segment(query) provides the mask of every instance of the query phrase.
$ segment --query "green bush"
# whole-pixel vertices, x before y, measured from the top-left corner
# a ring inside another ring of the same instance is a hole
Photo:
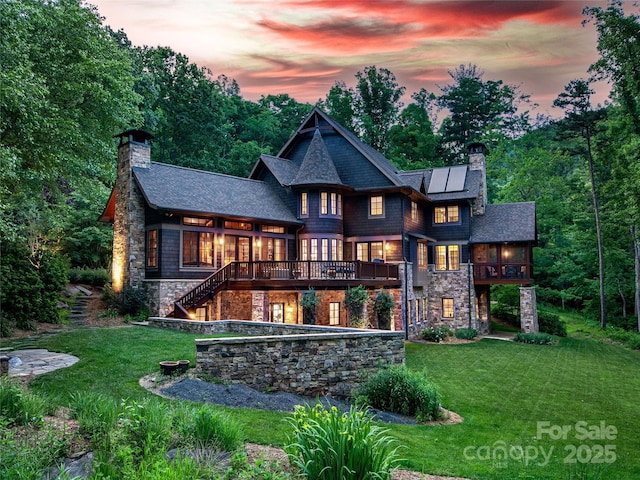
[[[455,337],[459,339],[466,339],[470,340],[476,338],[478,334],[477,330],[476,330],[472,328],[458,328],[455,333]]]
[[[378,327],[379,329],[390,330],[391,326],[391,322],[392,312],[395,306],[395,301],[392,295],[386,290],[383,287],[377,294],[374,304],[374,308],[377,314]]]
[[[550,345],[555,343],[554,337],[552,335],[545,333],[517,333],[514,338],[514,341],[524,343],[534,344],[541,345]]]
[[[542,310],[539,310],[538,315],[539,330],[540,332],[563,337],[567,337],[566,324],[561,320],[559,315],[554,313]]]
[[[129,315],[132,317],[136,317],[148,311],[147,302],[148,301],[146,289],[142,288],[135,288],[128,286],[123,287],[122,291],[118,293],[114,292],[109,284],[104,289],[102,297],[108,310],[115,310],[121,315]]]
[[[440,394],[435,384],[429,381],[425,375],[421,375],[408,369],[404,366],[393,366],[380,370],[369,378],[354,392],[358,403],[381,410],[415,417],[421,421],[436,420],[440,415]]]
[[[46,410],[46,402],[42,397],[32,394],[25,390],[17,380],[11,377],[5,376],[0,377],[0,420],[9,424],[26,425],[33,424],[38,425],[42,423]]]
[[[335,406],[328,410],[320,404],[313,406],[296,406],[293,417],[288,420],[294,429],[285,448],[291,464],[299,470],[303,477],[312,480],[338,480],[391,479],[391,472],[399,463],[395,441],[386,434],[387,430],[375,425],[367,412],[361,411],[353,407],[348,412],[340,412]]]
[[[4,312],[0,311],[0,338],[7,337],[11,336],[14,330],[15,326],[15,321],[9,316],[4,314]]]
[[[364,307],[369,299],[366,289],[361,284],[353,288],[350,288],[346,291],[344,303],[347,310],[348,318],[348,326],[355,328],[364,328],[366,325],[366,321],[364,318]]]
[[[85,267],[81,268],[72,268],[69,272],[69,282],[94,286],[99,287],[104,287],[110,280],[109,272],[105,269],[98,268],[94,269]]]
[[[440,325],[440,326],[429,328],[422,331],[421,335],[424,340],[438,343],[444,341],[448,337],[452,335],[453,333],[450,327],[446,325]]]

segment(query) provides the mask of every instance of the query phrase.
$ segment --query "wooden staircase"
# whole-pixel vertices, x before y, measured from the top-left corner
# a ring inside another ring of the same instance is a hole
[[[228,284],[233,266],[233,264],[229,264],[215,272],[204,280],[204,281],[175,302],[173,311],[168,317],[187,319],[192,319],[196,308],[202,305],[215,296],[215,294],[224,289]]]

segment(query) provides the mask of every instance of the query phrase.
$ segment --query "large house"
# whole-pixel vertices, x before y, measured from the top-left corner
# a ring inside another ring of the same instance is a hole
[[[453,328],[472,327],[483,333],[489,330],[490,284],[520,284],[523,331],[537,330],[535,291],[532,285],[532,247],[536,240],[535,203],[488,204],[484,145],[471,144],[467,165],[401,172],[381,154],[316,107],[276,156],[261,155],[247,179],[149,161],[151,134],[135,129],[121,133],[116,184],[101,220],[114,223],[113,287],[117,292],[126,286],[147,289],[152,315],[204,320],[239,319],[303,324],[301,299],[305,291],[317,295],[316,324],[346,326],[345,291],[362,285],[373,299],[383,288],[394,297],[396,306],[390,328],[415,337],[424,327],[448,324]],[[376,316],[371,301],[367,308],[368,324],[377,327]]]

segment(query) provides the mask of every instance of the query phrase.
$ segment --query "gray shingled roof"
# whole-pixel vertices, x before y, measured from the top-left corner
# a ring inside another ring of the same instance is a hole
[[[316,129],[307,151],[297,174],[291,185],[299,186],[304,185],[343,185],[334,163],[325,145],[319,130]]]
[[[477,198],[481,179],[481,172],[474,170],[469,170],[466,174],[464,189],[461,191],[426,194],[433,201],[445,201],[469,199]],[[407,185],[418,191],[428,191],[429,184],[431,180],[433,169],[422,169],[424,170],[406,171],[399,172],[399,178]]]
[[[524,203],[492,204],[486,206],[485,214],[472,217],[470,243],[522,242],[532,242],[536,240],[536,221],[535,202],[522,202]]]
[[[133,169],[134,176],[148,204],[153,208],[170,211],[229,216],[239,218],[252,218],[277,222],[300,223],[275,192],[265,182],[153,162],[150,169],[137,167]]]
[[[261,154],[260,159],[275,177],[281,185],[290,185],[298,174],[299,168],[297,164],[288,159],[276,157],[264,154]],[[249,177],[253,177],[253,171]],[[253,170],[257,167],[257,163]]]

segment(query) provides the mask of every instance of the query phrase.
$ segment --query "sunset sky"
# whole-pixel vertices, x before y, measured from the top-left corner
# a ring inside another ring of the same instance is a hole
[[[517,85],[541,106],[535,111],[556,117],[562,114],[549,106],[571,79],[586,77],[589,65],[597,59],[595,26],[582,26],[584,6],[606,6],[604,1],[579,0],[573,1],[369,0],[90,0],[113,29],[124,29],[134,45],[167,46],[188,56],[190,61],[237,80],[244,98],[255,100],[266,94],[288,93],[299,101],[314,102],[323,97],[338,79],[354,86],[354,73],[369,65],[387,68],[393,72],[409,94],[423,87],[435,93],[450,80],[447,72],[463,64],[474,63],[485,72],[484,80],[500,80]],[[595,102],[604,102],[608,92],[606,85],[598,84]]]

